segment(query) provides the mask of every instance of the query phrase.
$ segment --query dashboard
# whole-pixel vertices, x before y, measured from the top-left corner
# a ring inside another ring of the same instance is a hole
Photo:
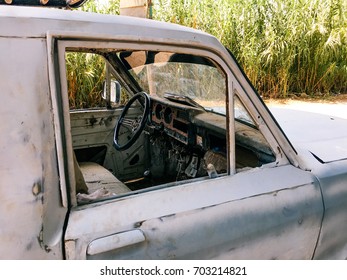
[[[210,148],[215,144],[219,146],[222,142],[225,147],[226,131],[226,120],[224,116],[218,115],[204,111],[203,109],[185,105],[170,101],[160,99],[158,100],[151,97],[152,105],[152,112],[151,119],[152,123],[157,129],[162,130],[169,136],[186,145],[195,146],[205,149],[205,150]]]
[[[226,129],[226,117],[219,114],[206,111],[200,108],[193,107],[163,99],[155,98],[151,97],[152,105],[151,121],[157,130],[162,131],[171,138],[175,139],[183,144],[205,152],[212,151],[226,155],[227,150]],[[265,139],[258,130],[245,124],[235,121],[236,155],[241,166],[250,166],[255,167],[275,160],[274,156]],[[242,159],[246,159],[247,163],[241,165]]]
[[[161,103],[157,102],[153,102],[152,111],[152,122],[164,130],[168,135],[185,144],[193,142],[190,140],[193,136],[193,132],[190,123],[190,118],[188,110],[181,109]]]

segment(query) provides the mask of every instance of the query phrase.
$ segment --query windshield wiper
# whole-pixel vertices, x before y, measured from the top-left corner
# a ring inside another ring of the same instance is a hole
[[[183,96],[178,94],[170,93],[165,93],[163,97],[171,101],[176,102],[181,104],[190,106],[198,108],[203,110],[206,111],[204,107],[196,102],[191,98],[187,96]]]

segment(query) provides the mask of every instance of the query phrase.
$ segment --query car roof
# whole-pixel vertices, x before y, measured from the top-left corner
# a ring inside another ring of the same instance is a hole
[[[219,41],[214,37],[198,30],[175,24],[140,18],[125,16],[100,14],[85,12],[74,10],[65,10],[53,8],[30,7],[10,6],[0,6],[0,36],[23,37],[46,37],[47,31],[58,31],[86,33],[90,34],[94,33],[104,34],[107,36],[137,36],[141,33],[141,37],[145,37],[167,39],[188,40],[193,43],[220,45]]]

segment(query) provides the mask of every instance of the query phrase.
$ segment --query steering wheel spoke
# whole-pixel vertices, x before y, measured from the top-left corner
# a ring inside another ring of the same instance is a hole
[[[134,131],[138,128],[139,124],[139,119],[133,118],[135,119],[129,118],[123,118],[123,121],[122,119],[121,125],[126,126],[130,128]]]
[[[143,130],[146,124],[149,115],[150,109],[150,98],[145,92],[141,92],[134,95],[128,102],[125,106],[117,122],[115,127],[114,138],[114,147],[118,150],[125,150],[135,143],[135,142],[139,137]],[[126,115],[128,111],[131,106],[135,101],[140,101],[140,103],[143,107],[142,115],[136,116],[135,118],[131,118]],[[127,128],[130,134],[126,137],[125,141],[123,136],[122,140],[126,143],[120,143],[120,138],[121,132],[120,134],[121,127]]]

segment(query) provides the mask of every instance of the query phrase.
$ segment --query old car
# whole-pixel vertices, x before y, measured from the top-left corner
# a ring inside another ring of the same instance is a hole
[[[0,5],[0,65],[1,69],[0,142],[0,259],[323,259],[345,259],[347,255],[347,121],[335,118],[310,116],[288,111],[271,113],[249,81],[234,57],[215,37],[200,31],[173,24],[138,18],[94,14],[71,10]],[[82,69],[95,59],[101,62],[103,70],[99,76],[89,73],[92,81],[103,81],[99,95],[101,103],[94,107],[86,101],[77,105],[71,103],[75,91],[68,75],[84,75],[68,68],[68,61],[78,55]]]

